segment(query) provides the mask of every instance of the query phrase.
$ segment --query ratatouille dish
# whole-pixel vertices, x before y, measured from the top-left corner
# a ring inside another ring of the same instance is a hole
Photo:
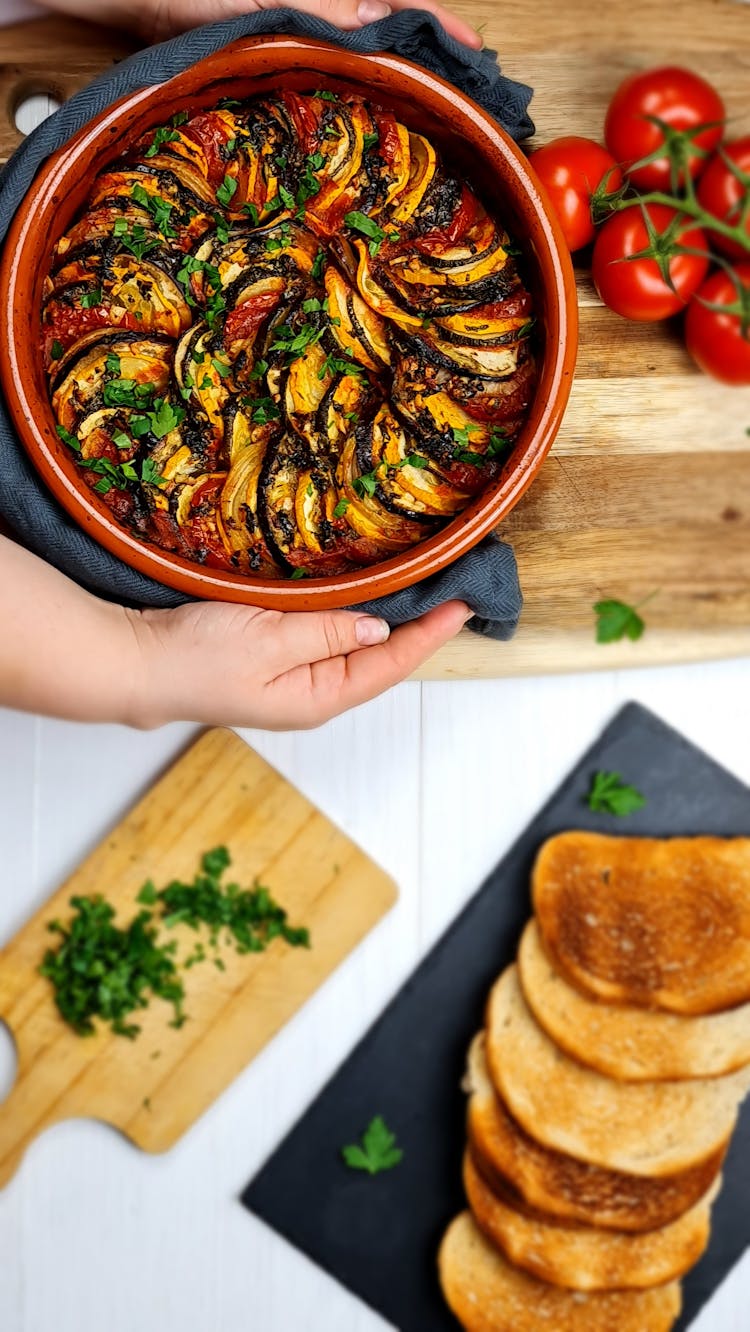
[[[532,299],[519,274],[514,245],[468,184],[453,176],[432,142],[356,95],[287,92],[261,101],[231,102],[152,130],[94,181],[86,209],[57,245],[43,300],[43,350],[58,433],[119,523],[143,540],[197,563],[271,578],[329,575],[376,563],[417,544],[458,513],[500,473],[526,417],[535,388]]]

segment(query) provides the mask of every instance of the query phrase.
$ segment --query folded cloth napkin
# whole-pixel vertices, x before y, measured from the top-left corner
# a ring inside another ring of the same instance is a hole
[[[268,10],[198,29],[130,57],[69,100],[25,141],[0,175],[0,244],[5,238],[11,220],[43,161],[112,102],[133,91],[170,78],[238,38],[277,32],[327,41],[358,52],[395,51],[454,83],[488,110],[517,140],[535,132],[527,112],[532,90],[501,75],[495,52],[470,50],[453,39],[430,14],[412,9],[354,32],[343,32],[319,18],[291,10]],[[182,595],[134,571],[87,536],[54,501],[37,476],[15,434],[4,404],[0,401],[0,514],[32,549],[85,586],[134,605],[172,607],[186,600]],[[507,640],[515,630],[522,604],[515,559],[509,547],[491,538],[441,573],[373,605],[393,626],[412,619],[434,606],[453,598],[463,599],[477,612],[469,627],[487,636]]]

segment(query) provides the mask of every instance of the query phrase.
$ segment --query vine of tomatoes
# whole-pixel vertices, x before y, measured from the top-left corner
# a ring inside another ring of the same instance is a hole
[[[728,384],[750,384],[750,136],[729,141],[724,139],[726,119],[722,97],[712,85],[691,70],[670,66],[638,72],[621,83],[608,108],[604,129],[606,147],[581,136],[560,137],[531,154],[531,161],[546,188],[571,253],[593,243],[591,261],[593,281],[605,305],[632,320],[657,321],[684,313],[686,346],[700,369]]]

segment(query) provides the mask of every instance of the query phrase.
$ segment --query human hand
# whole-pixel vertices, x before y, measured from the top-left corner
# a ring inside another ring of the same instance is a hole
[[[130,716],[131,723],[147,729],[175,719],[276,730],[312,728],[384,691],[408,676],[463,626],[470,614],[464,603],[454,600],[391,632],[385,622],[372,616],[340,610],[302,613],[284,613],[222,603],[192,603],[172,611],[126,612],[134,631],[140,665],[136,666]]]
[[[99,23],[132,28],[150,41],[163,39],[201,24],[233,18],[260,10],[288,7],[320,17],[345,30],[354,30],[408,8],[421,9],[434,15],[451,35],[471,48],[481,49],[482,38],[473,28],[434,0],[101,0],[92,13],[90,0],[42,0],[49,8],[83,18],[95,19]]]

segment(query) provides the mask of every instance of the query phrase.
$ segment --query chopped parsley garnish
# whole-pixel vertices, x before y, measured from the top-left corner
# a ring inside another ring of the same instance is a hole
[[[353,484],[354,491],[363,498],[368,495],[370,496],[374,495],[377,489],[377,468],[354,479]]]
[[[645,797],[634,786],[624,783],[620,774],[616,772],[598,771],[593,775],[590,789],[584,801],[592,811],[622,817],[626,816],[644,807],[647,803]]]
[[[142,464],[141,473],[141,478],[142,483],[160,486],[165,479],[159,472],[152,458],[145,458]]]
[[[325,265],[325,252],[323,249],[319,249],[312,266],[311,271],[311,276],[317,280],[322,276]]]
[[[148,159],[156,156],[164,143],[176,142],[180,140],[180,135],[173,129],[166,127],[160,127],[156,131],[151,145],[144,155]]]
[[[387,233],[371,218],[366,214],[356,210],[345,215],[344,222],[351,229],[359,232],[369,239],[369,251],[372,256],[377,255],[383,243],[386,239],[392,242],[399,240],[399,233],[393,230]]]
[[[252,380],[259,380],[266,374],[269,368],[269,362],[264,359],[259,359],[254,366],[248,377]]]
[[[338,502],[333,512],[335,517],[339,518],[344,516],[347,510],[350,505],[350,501],[343,496]]]
[[[295,198],[287,188],[282,183],[279,187],[279,196],[286,209],[294,211],[296,204]]]
[[[111,351],[106,357],[105,366],[107,373],[116,377],[121,376],[121,361],[119,355]]]
[[[510,441],[507,432],[503,429],[496,426],[491,429],[487,455],[489,457],[495,457],[502,453],[508,446]]]
[[[303,579],[308,576],[307,571],[301,568],[296,568],[290,576],[292,580],[298,580]]]
[[[186,123],[189,117],[187,111],[183,110],[174,114],[171,119],[171,123],[174,127],[178,127]]]
[[[180,425],[187,415],[185,409],[178,405],[172,404],[166,399],[155,399],[153,410],[147,413],[133,416],[131,420],[131,428],[134,436],[139,439],[149,433],[158,439],[163,438]]]
[[[263,951],[277,937],[293,947],[310,947],[310,938],[308,929],[291,927],[288,923],[287,914],[275,901],[268,889],[256,882],[252,888],[243,888],[236,883],[223,884],[224,873],[232,862],[227,847],[220,846],[204,854],[199,871],[191,883],[174,880],[158,892],[151,881],[145,884],[138,896],[138,901],[147,906],[159,906],[164,926],[171,928],[183,923],[196,931],[202,924],[208,927],[210,944],[216,951],[224,938],[241,954]]]
[[[159,195],[148,193],[142,185],[136,182],[131,191],[131,198],[151,215],[158,230],[164,238],[174,238],[176,234],[171,225],[170,220],[174,205]]]
[[[220,214],[215,214],[214,218],[216,230],[215,233],[218,240],[221,245],[228,244],[230,237],[230,233],[228,225],[225,219]]]
[[[379,134],[376,132],[368,132],[363,137],[363,147],[364,151],[368,151],[372,148],[379,144]]]
[[[89,292],[84,293],[80,299],[80,305],[82,309],[90,309],[94,308],[100,304],[102,300],[102,288],[98,287]]]
[[[64,348],[61,342],[57,339],[53,341],[51,349],[51,355],[53,360],[60,360],[64,354]]]
[[[142,259],[149,253],[160,246],[159,240],[154,237],[149,237],[144,226],[136,222],[130,229],[126,218],[117,218],[113,227],[113,236],[119,240],[124,248],[131,252],[137,259]]]
[[[56,425],[56,432],[62,441],[72,450],[77,453],[81,452],[80,440],[62,425]]]
[[[232,368],[230,365],[216,357],[212,357],[212,365],[221,378],[227,378],[232,372]]]
[[[346,1165],[351,1169],[365,1172],[373,1176],[398,1166],[403,1159],[404,1152],[396,1146],[396,1135],[390,1130],[382,1116],[375,1116],[362,1136],[361,1143],[342,1147],[342,1156]]]
[[[290,359],[297,359],[307,348],[320,340],[326,331],[324,325],[316,329],[311,323],[306,322],[297,334],[286,325],[279,326],[274,340],[271,344],[269,350],[286,352]]]
[[[276,166],[281,170],[285,170],[288,164],[288,159],[286,155],[282,154],[276,154],[273,159]]]
[[[313,96],[319,99],[330,102],[337,102],[337,95],[327,90],[318,90],[313,93]]]
[[[121,430],[113,435],[113,442],[117,448],[123,450],[132,448],[133,442],[130,436]]]
[[[103,388],[103,397],[104,405],[108,407],[129,407],[140,409],[150,406],[157,388],[153,383],[141,383],[132,379],[116,378],[107,382]]]
[[[596,632],[596,642],[604,644],[620,641],[625,637],[635,642],[643,636],[645,624],[637,609],[619,600],[607,599],[595,603],[594,608],[597,617]]]
[[[265,240],[265,250],[270,253],[286,248],[291,244],[291,228],[289,222],[282,222],[278,228],[279,235],[269,236]]]
[[[59,947],[46,951],[40,972],[53,986],[56,1005],[63,1019],[82,1037],[96,1032],[95,1019],[102,1019],[116,1034],[133,1039],[140,1030],[138,1023],[126,1021],[132,1013],[147,1007],[152,994],[172,1004],[174,1015],[172,1026],[182,1026],[184,991],[174,959],[176,944],[159,945],[151,912],[141,910],[125,929],[114,923],[115,909],[100,896],[71,898],[75,914],[66,925],[56,919],[47,926],[50,932],[59,936]]]
[[[279,408],[272,397],[268,396],[250,401],[254,403],[254,408],[252,412],[252,420],[257,424],[264,425],[279,418],[281,413]]]
[[[318,373],[318,378],[322,380],[329,376],[337,373],[359,377],[364,376],[364,368],[357,363],[334,353],[328,353],[325,358],[324,362]]]
[[[127,1020],[131,1014],[147,1008],[154,995],[173,1005],[174,1017],[170,1026],[183,1026],[185,989],[177,968],[188,969],[209,956],[200,937],[191,955],[179,963],[177,939],[162,944],[158,936],[159,924],[168,930],[182,923],[197,933],[207,926],[207,945],[213,952],[213,961],[222,971],[225,965],[218,952],[227,943],[238,954],[262,953],[277,937],[292,947],[310,947],[309,930],[288,925],[287,914],[266,888],[256,882],[250,889],[222,881],[231,859],[226,847],[218,847],[202,856],[200,868],[192,882],[172,881],[161,891],[147,880],[136,899],[143,908],[126,927],[115,924],[115,908],[100,895],[71,899],[75,914],[66,924],[54,920],[47,928],[60,939],[58,947],[47,950],[39,971],[52,983],[56,1005],[64,1020],[82,1037],[97,1031],[97,1019],[109,1025],[114,1033],[133,1039],[139,1034],[139,1024]]]
[[[229,208],[238,188],[238,182],[236,178],[228,174],[226,174],[222,183],[218,188],[216,192],[216,197],[219,203],[225,208]]]
[[[255,204],[251,202],[246,202],[242,207],[242,211],[246,212],[250,221],[252,226],[256,227],[259,223],[259,213]]]

